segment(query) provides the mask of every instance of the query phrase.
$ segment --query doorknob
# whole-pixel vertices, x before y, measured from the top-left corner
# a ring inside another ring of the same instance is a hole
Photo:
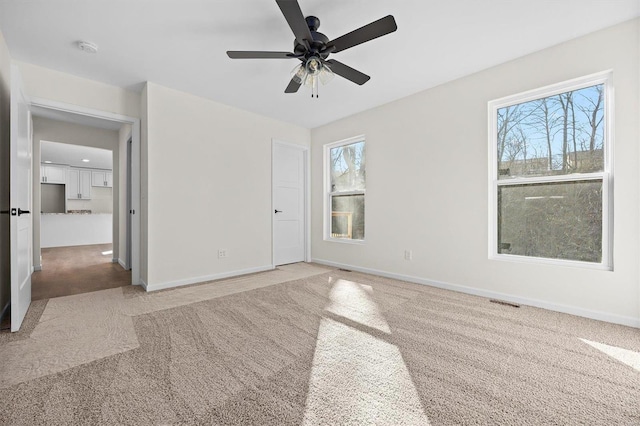
[[[274,213],[282,213],[282,211],[276,209]]]
[[[23,209],[18,208],[18,216],[22,215],[23,214],[30,214],[30,211],[26,210],[21,210]]]

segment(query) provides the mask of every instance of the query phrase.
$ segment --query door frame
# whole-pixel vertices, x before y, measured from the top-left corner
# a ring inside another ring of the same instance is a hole
[[[126,160],[131,163],[131,209],[136,213],[132,214],[128,213],[131,218],[131,266],[131,283],[134,285],[141,285],[141,267],[140,263],[141,259],[140,255],[141,251],[141,226],[140,219],[141,197],[141,163],[140,159],[141,151],[140,147],[141,143],[141,120],[137,118],[70,104],[62,102],[39,98],[31,98],[31,106],[37,107],[116,122],[123,124],[128,124],[132,126],[131,138],[132,142],[131,157]]]
[[[304,240],[305,238],[304,247],[305,249],[304,262],[311,262],[310,215],[310,147],[308,146],[292,143],[276,139],[272,139],[271,166],[271,207],[270,211],[271,219],[271,238],[272,242],[271,247],[272,254],[271,259],[272,268],[275,269],[275,217],[274,213],[275,205],[275,193],[274,186],[275,182],[274,175],[274,169],[275,149],[277,145],[284,146],[297,149],[303,152],[304,179],[305,181],[303,186],[304,192]]]
[[[126,191],[125,200],[125,212],[131,211],[132,207],[132,163],[131,159],[132,155],[132,134],[130,131],[126,143],[126,169],[125,174],[126,178],[125,187]],[[131,235],[132,223],[132,214],[128,214],[125,221],[126,231],[126,236],[125,240],[126,254],[122,267],[128,270],[131,269],[132,260],[132,239]],[[120,253],[119,254],[119,258],[121,258]]]

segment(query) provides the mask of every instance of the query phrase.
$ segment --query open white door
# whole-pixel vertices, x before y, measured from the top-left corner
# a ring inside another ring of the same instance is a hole
[[[31,201],[32,158],[31,151],[31,118],[28,101],[24,91],[19,71],[16,66],[12,66],[11,73],[10,148],[10,167],[11,259],[11,332],[18,331],[29,307],[31,300],[31,283],[32,265],[31,246],[32,236]]]
[[[306,174],[305,147],[286,144],[274,141],[272,166],[274,215],[273,220],[273,251],[274,265],[279,265],[305,261],[306,234],[305,227],[305,190]]]

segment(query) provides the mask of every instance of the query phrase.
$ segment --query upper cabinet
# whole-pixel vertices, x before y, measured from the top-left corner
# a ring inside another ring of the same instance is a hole
[[[97,187],[113,187],[113,173],[110,171],[100,171],[94,170],[92,172],[92,176],[91,183],[92,181],[92,186]]]
[[[67,168],[68,167],[56,165],[50,164],[41,164],[41,183],[61,184],[65,184],[67,180],[66,178]]]
[[[68,172],[68,176],[66,188],[67,192],[67,199],[91,199],[91,194],[92,172],[89,170],[70,168]]]

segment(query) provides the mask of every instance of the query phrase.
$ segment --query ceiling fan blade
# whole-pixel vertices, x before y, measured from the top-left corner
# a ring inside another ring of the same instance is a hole
[[[300,87],[301,85],[298,81],[297,83],[293,77],[285,90],[285,93],[296,93]]]
[[[276,0],[276,1],[295,36],[298,42],[304,45],[309,49],[309,44],[313,39],[311,33],[304,16],[297,1],[298,0]]]
[[[327,45],[327,47],[334,47],[333,53],[339,52],[390,33],[397,30],[397,26],[394,18],[391,14],[387,16],[346,34],[331,41]]]
[[[233,59],[288,59],[297,58],[298,56],[293,53],[287,52],[281,52],[259,51],[227,51],[228,56]]]
[[[362,85],[367,82],[371,77],[346,65],[338,61],[332,59],[324,62],[329,65],[329,67],[334,73],[343,77],[359,85]]]

